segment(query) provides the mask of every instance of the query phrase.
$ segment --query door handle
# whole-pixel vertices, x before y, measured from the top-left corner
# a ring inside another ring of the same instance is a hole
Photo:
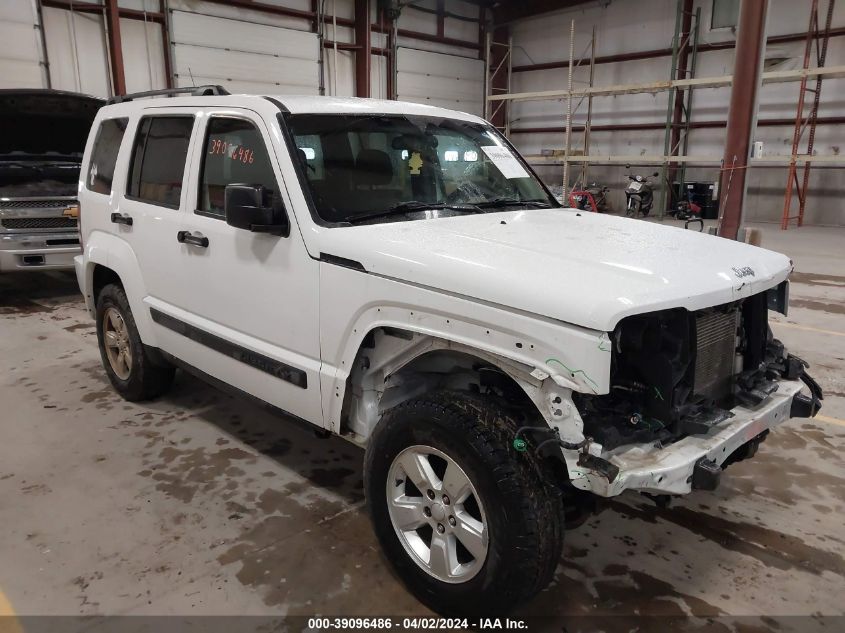
[[[203,248],[208,247],[209,241],[207,237],[199,235],[194,235],[187,231],[183,230],[177,232],[177,241],[180,243],[189,244]]]
[[[128,215],[117,213],[111,213],[110,219],[112,223],[123,224],[129,226],[133,226],[133,218]]]

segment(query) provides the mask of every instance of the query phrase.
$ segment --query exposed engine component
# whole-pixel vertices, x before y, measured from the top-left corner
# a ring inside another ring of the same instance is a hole
[[[611,392],[604,396],[575,395],[584,423],[584,432],[608,449],[631,443],[657,442],[664,445],[685,436],[706,433],[715,425],[731,417],[730,409],[738,405],[752,407],[758,405],[777,389],[776,377],[796,379],[804,375],[801,360],[786,355],[782,344],[773,337],[768,326],[768,309],[766,292],[740,301],[694,312],[676,309],[629,317],[621,321],[612,334]]]

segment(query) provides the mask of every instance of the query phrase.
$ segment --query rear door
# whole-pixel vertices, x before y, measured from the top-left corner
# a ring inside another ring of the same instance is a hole
[[[126,182],[120,206],[113,218],[121,224],[119,229],[130,243],[143,278],[147,296],[169,305],[178,305],[184,293],[183,283],[176,270],[180,262],[180,247],[176,237],[188,198],[185,184],[195,123],[195,112],[185,108],[147,109],[137,120],[133,130]]]
[[[166,348],[183,361],[220,380],[309,421],[322,425],[319,386],[318,262],[308,255],[291,207],[291,203],[265,123],[256,113],[243,108],[204,108],[199,114],[187,187],[186,212],[181,215],[178,230],[168,225],[167,243],[177,244],[177,232],[181,237],[176,250],[178,256],[167,270],[173,284],[182,289],[176,298],[166,303],[150,298],[150,306]],[[227,184],[262,185],[287,208],[291,229],[288,238],[238,229],[226,224],[223,205]]]

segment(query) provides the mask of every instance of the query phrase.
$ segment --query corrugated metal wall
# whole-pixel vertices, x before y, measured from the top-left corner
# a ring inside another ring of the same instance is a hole
[[[289,94],[319,94],[319,43],[312,20],[198,0],[166,0],[170,25],[168,40],[174,84],[180,86],[208,83],[221,84],[233,92],[255,92]],[[49,62],[49,77],[44,63],[36,0],[0,0],[0,41],[13,43],[0,50],[0,88],[48,86],[106,97],[113,93],[108,51],[107,29],[102,14],[45,7],[43,16]],[[397,88],[401,98],[481,113],[483,108],[483,66],[477,50],[399,36]],[[162,26],[155,21],[120,18],[122,47],[127,92],[166,88]],[[354,52],[324,48],[325,94],[355,95]],[[420,0],[414,4],[430,12],[404,7],[398,28],[430,35],[437,35],[436,0]],[[443,21],[444,36],[470,42],[478,41],[478,23],[449,17]],[[371,96],[386,99],[388,83],[386,57],[373,53],[371,61]],[[354,18],[354,0],[326,0],[325,9],[330,19],[333,14],[342,21]],[[345,25],[334,26],[325,24],[325,39],[354,45],[354,30]],[[477,5],[460,0],[449,0],[447,11],[476,20],[480,14]],[[142,12],[159,13],[160,0],[119,0],[120,7]],[[312,10],[312,0],[260,0],[264,3],[305,11]],[[387,47],[387,36],[374,30],[371,44],[379,49]],[[371,1],[371,23],[378,23],[377,2]]]
[[[411,48],[399,47],[397,55],[397,95],[400,100],[422,103],[469,112],[483,116],[484,62],[478,59],[435,53]]]
[[[179,85],[219,84],[234,92],[285,93],[318,94],[318,39],[314,33],[236,19],[216,17],[184,11],[173,11],[171,19],[173,43],[174,74]]]
[[[36,5],[34,0],[4,0],[0,5],[0,40],[3,44],[0,50],[0,87],[41,88],[45,82],[42,45],[40,35]]]

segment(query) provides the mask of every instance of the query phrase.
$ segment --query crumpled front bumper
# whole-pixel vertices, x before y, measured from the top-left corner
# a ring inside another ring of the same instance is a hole
[[[747,446],[755,450],[761,435],[791,417],[813,417],[820,407],[820,392],[807,395],[799,393],[804,384],[801,380],[780,380],[776,391],[763,403],[752,409],[740,406],[733,409],[734,416],[714,427],[708,435],[689,436],[662,448],[649,444],[626,445],[603,453],[600,457],[620,469],[611,480],[593,470],[585,469],[573,481],[573,485],[604,497],[616,496],[626,490],[634,490],[656,494],[685,494],[696,488],[713,488],[713,473],[718,478],[721,467],[737,451]]]

